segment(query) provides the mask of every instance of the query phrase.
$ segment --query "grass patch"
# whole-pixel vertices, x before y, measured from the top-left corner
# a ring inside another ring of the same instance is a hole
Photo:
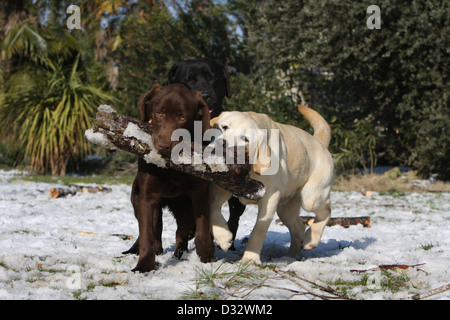
[[[403,272],[399,274],[386,270],[382,272],[384,277],[383,281],[381,281],[381,287],[382,289],[391,291],[393,293],[399,292],[402,288],[407,287],[410,280],[409,276],[408,276]]]
[[[432,249],[433,247],[438,246],[440,245],[437,242],[436,244],[430,243],[423,243],[425,244],[420,244],[420,248],[426,251],[428,251]]]
[[[350,291],[358,286],[362,286],[366,287],[369,276],[365,273],[360,279],[352,280],[348,280],[338,279],[332,284],[337,287],[335,288],[340,291],[346,295],[354,296],[356,295]]]
[[[74,299],[79,300],[87,300],[87,297],[81,297],[82,294],[86,292],[90,292],[93,291],[96,286],[95,284],[91,283],[85,288],[87,289],[83,290],[77,290],[72,292]]]
[[[381,191],[378,193],[382,196],[386,196],[387,195],[395,198],[399,198],[405,196],[406,194],[405,192],[395,189],[397,188],[392,188],[385,191]]]
[[[245,290],[251,290],[254,286],[260,276],[256,271],[249,271],[250,265],[245,265],[239,264],[236,270],[235,266],[231,265],[220,264],[218,267],[211,266],[204,268],[197,268],[194,283],[194,288],[189,288],[181,297],[181,299],[196,300],[214,300],[221,299],[233,296],[245,294]]]
[[[374,273],[365,273],[359,278],[352,280],[348,280],[338,279],[333,282],[332,285],[336,286],[336,289],[347,295],[356,297],[358,291],[363,292],[374,292],[389,291],[395,294],[406,287],[410,287],[410,278],[404,271],[398,273],[395,268],[391,270],[378,271]]]
[[[114,176],[105,174],[100,175],[82,176],[61,176],[39,175],[17,175],[9,181],[13,182],[17,181],[32,182],[36,182],[67,185],[80,184],[80,185],[87,184],[109,185],[113,185],[122,184],[131,185],[135,177],[135,173],[131,173],[118,176]]]
[[[44,272],[52,274],[63,273],[67,273],[67,270],[57,269],[45,268],[39,267],[36,269],[40,272]]]

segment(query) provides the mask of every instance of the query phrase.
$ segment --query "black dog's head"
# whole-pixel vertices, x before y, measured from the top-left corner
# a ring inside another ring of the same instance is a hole
[[[196,59],[192,60],[188,60],[174,64],[169,72],[168,80],[168,84],[180,83],[184,85],[192,91],[200,91],[204,100],[208,104],[211,114],[211,119],[217,116],[223,111],[222,106],[222,101],[225,96],[231,97],[231,90],[229,80],[229,76],[225,66],[216,60],[208,59]]]

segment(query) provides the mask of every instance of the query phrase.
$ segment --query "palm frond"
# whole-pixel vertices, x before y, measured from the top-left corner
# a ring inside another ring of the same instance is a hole
[[[80,55],[77,56],[67,68],[67,61],[60,59],[51,62],[52,68],[44,68],[18,73],[11,77],[7,90],[1,97],[2,103],[0,107],[0,125],[3,131],[11,132],[11,138],[22,145],[23,156],[29,160],[33,171],[41,173],[64,174],[67,163],[70,158],[78,158],[86,154],[90,147],[84,136],[84,131],[90,127],[98,105],[106,103],[112,103],[113,99],[109,94],[89,83],[82,81],[84,70],[79,68]]]
[[[0,59],[10,59],[15,53],[22,57],[25,56],[33,60],[43,60],[47,58],[48,48],[47,40],[40,34],[36,25],[31,24],[30,20],[25,20],[13,28],[3,39],[0,51]]]

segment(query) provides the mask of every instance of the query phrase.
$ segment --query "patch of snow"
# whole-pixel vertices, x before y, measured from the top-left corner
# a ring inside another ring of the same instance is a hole
[[[209,155],[203,159],[204,163],[206,163],[210,168],[212,172],[225,172],[228,170],[224,157],[220,156],[213,155]]]
[[[113,150],[117,149],[116,148],[107,138],[105,135],[99,132],[94,132],[94,130],[93,129],[89,129],[85,131],[85,135],[88,140],[92,143],[99,146]]]
[[[142,142],[148,145],[153,149],[154,149],[153,143],[152,140],[151,135],[147,133],[142,130],[135,124],[131,122],[129,122],[123,134],[124,137],[133,137]]]
[[[186,291],[195,290],[195,280],[200,270],[214,270],[220,267],[230,271],[237,270],[249,235],[254,226],[258,207],[249,204],[241,218],[235,243],[236,251],[224,252],[216,247],[216,261],[208,264],[201,263],[195,251],[194,241],[189,241],[189,251],[179,260],[172,258],[175,244],[176,221],[166,209],[163,214],[163,254],[156,257],[157,270],[144,274],[130,272],[137,262],[137,256],[120,254],[133,244],[138,234],[138,227],[130,201],[131,185],[112,185],[112,193],[80,193],[65,198],[51,199],[47,191],[56,184],[20,182],[20,173],[0,170],[0,299],[180,299]],[[374,290],[368,290],[367,286],[357,285],[349,290],[360,299],[401,299],[450,283],[450,193],[407,193],[403,195],[381,195],[375,192],[372,197],[366,197],[357,192],[332,192],[331,198],[334,217],[370,216],[372,221],[370,229],[358,225],[347,228],[335,226],[325,228],[321,243],[312,251],[300,252],[295,259],[285,257],[290,243],[290,236],[286,227],[272,222],[265,240],[261,256],[262,262],[284,272],[293,272],[311,281],[335,288],[337,282],[356,282],[365,276],[370,278]],[[267,283],[273,287],[262,286],[254,289],[246,299],[313,299],[310,295],[293,296],[291,292],[274,288],[291,288],[301,290],[285,279],[268,279]],[[420,267],[394,271],[399,275],[406,275],[409,280],[395,292],[381,286],[387,273],[370,269],[383,264],[400,264],[413,265],[422,263]],[[428,299],[450,299],[450,290]],[[249,269],[263,275],[271,270],[255,268]],[[135,238],[123,240],[113,234],[126,234]],[[228,204],[222,208],[223,216],[228,216]],[[363,273],[356,273],[349,270],[368,270]],[[312,215],[302,211],[301,215]]]
[[[263,198],[266,192],[266,191],[265,187],[261,187],[256,193],[252,194],[247,194],[247,196],[246,198],[251,200],[254,199],[258,199],[258,200]]]
[[[146,154],[143,158],[147,163],[151,163],[156,165],[162,168],[166,168],[166,162],[162,156],[158,153],[153,144],[151,135],[147,133],[142,130],[135,124],[130,122],[125,130],[123,134],[124,137],[130,137],[135,138],[143,143],[147,144],[151,149],[150,153]]]
[[[166,168],[166,162],[158,152],[154,149],[152,149],[149,154],[144,155],[143,159],[148,163],[151,163],[156,165],[162,168]]]
[[[98,107],[98,111],[100,111],[104,113],[116,113],[116,110],[114,109],[109,105],[101,105]]]

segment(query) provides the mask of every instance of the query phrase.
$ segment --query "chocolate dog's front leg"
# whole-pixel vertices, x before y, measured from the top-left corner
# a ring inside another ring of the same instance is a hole
[[[160,207],[159,212],[158,219],[156,222],[155,244],[155,253],[156,255],[160,255],[164,252],[162,245],[162,210]],[[122,254],[134,254],[139,255],[139,246],[140,238],[138,237],[137,239],[131,247],[127,250],[122,252]]]
[[[193,237],[193,229],[195,232],[195,223],[191,200],[187,195],[184,195],[171,199],[168,203],[169,210],[173,213],[177,223],[176,240],[174,255],[177,259],[181,259],[183,252],[188,252],[188,243],[189,239]]]
[[[131,199],[130,199],[133,206],[134,212],[134,214],[137,220],[139,220],[139,206],[140,192],[139,177],[136,177],[134,181],[132,186]],[[132,247],[127,250],[122,252],[122,254],[134,254],[138,255],[139,253],[139,237],[138,237],[134,244],[133,243]]]
[[[213,242],[211,234],[210,215],[209,190],[209,184],[206,184],[203,188],[199,188],[196,192],[191,193],[191,196],[195,219],[196,226],[195,239],[196,251],[199,256],[201,261],[205,263],[213,261],[215,248]]]
[[[156,224],[155,221],[158,221],[160,212],[159,207],[159,199],[156,195],[151,197],[147,195],[147,197],[141,198],[139,199],[138,210],[139,234],[139,259],[137,265],[132,271],[135,272],[147,272],[155,269],[155,238],[156,232],[155,228]]]
[[[136,219],[139,221],[139,207],[141,191],[141,185],[143,182],[140,177],[136,177],[133,183],[132,187],[131,198],[131,202],[133,206]],[[155,254],[158,255],[163,253],[162,240],[162,208],[163,207],[159,206],[159,212],[158,219],[154,221],[156,230],[155,237]],[[139,246],[140,238],[138,237],[134,244],[127,250],[121,253],[124,254],[134,254],[139,255]]]

